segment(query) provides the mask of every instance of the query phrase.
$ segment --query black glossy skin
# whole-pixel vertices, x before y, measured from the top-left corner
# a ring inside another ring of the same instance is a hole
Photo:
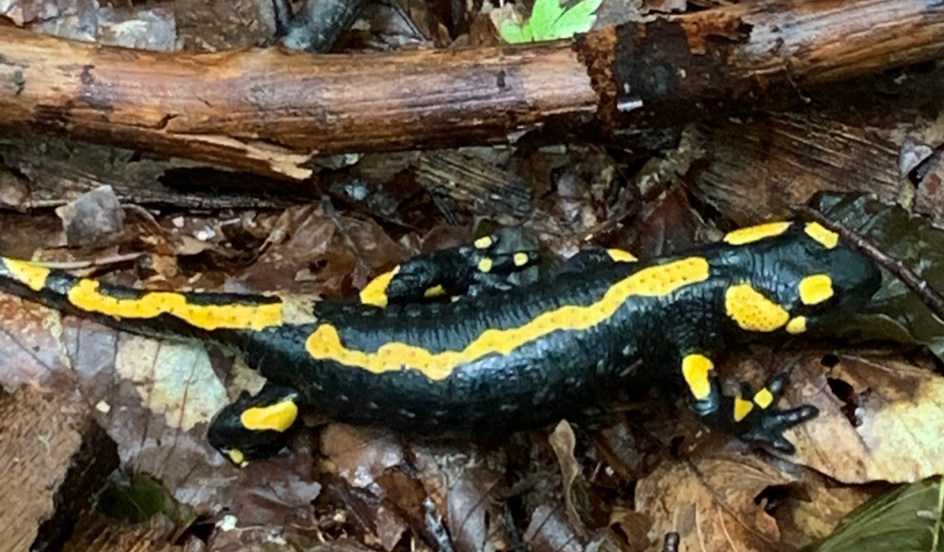
[[[614,316],[589,331],[557,331],[503,356],[494,354],[460,367],[446,379],[437,382],[414,370],[378,374],[328,361],[314,361],[303,346],[314,325],[246,333],[241,336],[247,357],[272,381],[298,390],[303,403],[340,421],[362,425],[378,425],[404,431],[429,435],[484,434],[536,427],[611,401],[621,390],[660,381],[679,382],[679,364],[683,355],[695,351],[715,358],[729,342],[786,337],[784,330],[765,335],[742,330],[724,314],[724,291],[732,284],[748,281],[793,313],[807,315],[810,330],[834,317],[847,315],[869,300],[880,284],[880,273],[871,260],[841,245],[829,251],[797,229],[778,237],[742,246],[714,245],[686,254],[644,263],[602,263],[595,271],[563,272],[550,280],[507,292],[486,293],[452,303],[414,303],[377,308],[351,303],[322,303],[315,308],[320,319],[336,326],[346,346],[371,352],[390,340],[419,345],[431,351],[460,350],[487,328],[508,328],[523,325],[539,314],[566,305],[589,304],[599,299],[611,285],[647,266],[698,255],[708,258],[712,278],[662,297],[635,297],[623,304]],[[796,289],[797,281],[813,272],[823,272],[832,276],[837,296],[821,305],[801,306]]]
[[[790,337],[783,329],[764,334],[742,330],[725,312],[725,293],[731,285],[748,283],[795,316],[806,316],[809,331],[855,312],[877,292],[882,277],[872,260],[841,244],[830,249],[807,235],[798,222],[783,234],[744,245],[715,244],[672,257],[636,263],[613,262],[604,255],[582,255],[575,270],[567,266],[547,280],[509,290],[485,291],[450,302],[416,301],[408,290],[399,294],[409,299],[383,308],[351,301],[317,303],[317,324],[283,325],[262,330],[199,330],[166,313],[149,319],[120,319],[87,313],[71,305],[66,294],[78,279],[58,272],[52,273],[41,291],[34,291],[11,275],[0,261],[0,289],[117,327],[151,335],[202,337],[235,346],[244,352],[247,363],[271,381],[257,398],[245,395],[218,415],[208,435],[212,444],[225,452],[237,448],[248,458],[273,454],[284,444],[287,435],[272,431],[251,431],[241,426],[240,415],[246,408],[274,404],[287,399],[342,422],[379,426],[431,436],[480,436],[536,427],[607,405],[625,390],[646,389],[656,383],[680,384],[681,358],[693,352],[715,360],[730,343]],[[434,380],[413,369],[380,373],[311,357],[304,347],[307,339],[321,323],[334,325],[346,347],[370,352],[391,340],[422,347],[429,351],[461,350],[486,329],[520,327],[543,313],[568,305],[589,305],[599,300],[610,287],[646,267],[702,256],[709,264],[709,278],[659,297],[632,296],[613,315],[587,330],[557,330],[526,343],[507,355],[491,354],[456,368],[446,379]],[[737,424],[731,422],[732,399],[721,395],[713,378],[710,397],[690,403],[705,420],[784,450],[791,450],[780,434],[786,428],[815,416],[815,409],[757,411]],[[817,305],[801,305],[797,288],[799,280],[812,274],[825,274],[831,277],[835,296]],[[272,297],[182,293],[191,304],[270,304],[280,300]],[[427,275],[448,273],[454,287],[463,285],[453,264],[441,263],[431,267],[408,267],[403,273],[420,274],[418,291],[433,283]],[[134,297],[141,292],[102,285],[103,294]],[[469,277],[468,286],[483,284],[482,278]]]

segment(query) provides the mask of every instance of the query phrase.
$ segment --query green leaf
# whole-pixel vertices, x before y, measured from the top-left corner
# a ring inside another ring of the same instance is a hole
[[[944,503],[944,491],[939,476],[904,486],[869,501],[850,513],[829,537],[811,551],[816,552],[935,552],[944,548],[944,521],[941,514]]]
[[[525,43],[534,41],[530,23],[527,22],[520,25],[511,20],[507,20],[502,23],[499,33],[502,39],[511,44]]]
[[[519,43],[570,38],[576,34],[590,31],[596,19],[595,11],[600,7],[602,0],[582,0],[570,8],[565,10],[561,7],[560,0],[536,0],[529,20],[525,23],[520,25],[512,21],[506,21],[501,24],[499,31],[500,36],[508,43]]]
[[[130,523],[143,523],[158,514],[164,514],[179,526],[187,528],[196,518],[196,513],[190,506],[178,502],[168,490],[155,478],[147,474],[139,474],[129,477],[121,472],[116,472],[95,498],[95,508],[107,516]]]
[[[560,0],[536,0],[531,13],[530,22],[534,37],[536,41],[552,40],[557,37],[553,36],[554,25],[563,14],[564,12],[560,5]]]
[[[588,32],[592,27],[596,19],[595,13],[602,3],[602,0],[583,0],[570,8],[560,16],[554,25],[554,30],[555,38],[569,38],[576,34]]]

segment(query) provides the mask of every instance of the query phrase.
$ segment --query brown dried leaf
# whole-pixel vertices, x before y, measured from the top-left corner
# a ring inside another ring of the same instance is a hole
[[[818,418],[797,428],[790,437],[800,450],[796,460],[845,483],[863,483],[881,480],[893,482],[911,482],[944,472],[944,441],[941,436],[944,420],[944,378],[936,374],[931,366],[919,367],[889,355],[842,355],[840,363],[823,374],[819,356],[805,356],[793,380],[803,382],[800,402],[808,402],[821,410]]]
[[[39,387],[47,387],[57,380],[68,387],[73,387],[70,360],[66,353],[66,347],[63,341],[62,319],[58,312],[0,292],[0,352],[0,386],[9,390],[28,384]]]
[[[666,463],[638,483],[636,491],[637,510],[649,514],[653,520],[653,529],[650,535],[655,535],[661,547],[661,537],[669,532],[678,532],[681,538],[680,550],[731,550],[764,552],[775,549],[780,540],[779,530],[774,519],[764,512],[762,507],[755,503],[755,498],[768,486],[786,484],[790,479],[781,472],[750,456],[722,455],[673,464]]]
[[[571,525],[578,533],[585,534],[586,530],[576,504],[587,502],[580,482],[575,486],[581,473],[581,467],[574,455],[576,440],[572,427],[566,420],[562,420],[555,428],[548,440],[558,460],[562,476],[564,497],[567,515]],[[575,501],[574,493],[579,493],[584,499]]]

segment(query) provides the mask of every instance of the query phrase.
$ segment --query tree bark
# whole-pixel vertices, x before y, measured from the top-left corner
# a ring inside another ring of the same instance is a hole
[[[21,127],[68,133],[78,138],[196,160],[283,179],[303,180],[312,175],[307,163],[313,156],[340,153],[442,148],[513,142],[524,133],[548,127],[615,135],[627,129],[656,128],[713,116],[723,111],[753,106],[760,100],[798,97],[797,88],[857,77],[895,67],[944,57],[944,0],[765,0],[597,30],[571,41],[487,48],[346,55],[309,55],[270,48],[197,55],[137,51],[73,42],[12,28],[0,28],[0,128]]]

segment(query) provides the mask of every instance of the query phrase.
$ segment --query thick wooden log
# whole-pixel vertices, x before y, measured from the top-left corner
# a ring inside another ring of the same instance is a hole
[[[196,55],[137,51],[73,42],[6,27],[0,28],[0,127],[27,127],[48,131],[65,131],[78,138],[208,162],[265,175],[301,180],[312,174],[306,165],[312,155],[435,148],[511,142],[525,132],[547,127],[619,133],[621,129],[658,127],[710,116],[770,97],[797,96],[796,88],[867,75],[893,67],[944,57],[944,3],[940,0],[765,0],[597,30],[575,40],[505,47],[347,55],[308,55],[271,48]]]

